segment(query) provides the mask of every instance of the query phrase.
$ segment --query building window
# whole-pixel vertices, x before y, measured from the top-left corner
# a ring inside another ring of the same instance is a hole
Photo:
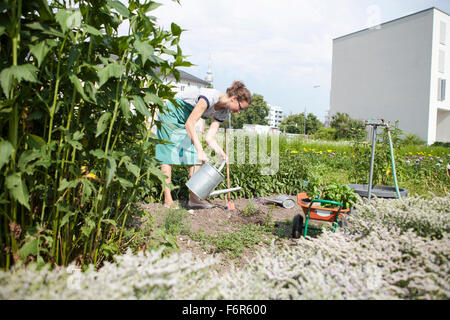
[[[438,69],[439,72],[444,73],[445,71],[445,51],[441,50],[439,52]]]
[[[446,24],[444,22],[440,22],[440,43],[444,45],[445,45],[446,41]]]
[[[439,78],[438,81],[438,101],[443,101],[445,100],[446,92],[446,79]]]
[[[181,86],[180,89],[180,91],[184,91],[185,87],[186,86]]]

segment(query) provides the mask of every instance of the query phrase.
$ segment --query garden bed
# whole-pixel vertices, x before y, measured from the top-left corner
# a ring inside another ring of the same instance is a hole
[[[225,210],[226,200],[217,198],[209,201],[218,207],[209,209],[191,210],[184,209],[185,202],[179,202],[183,210],[168,209],[159,203],[142,204],[138,205],[151,214],[154,219],[154,228],[163,228],[168,214],[172,212],[186,212],[186,217],[182,223],[187,230],[176,235],[178,245],[180,252],[190,252],[195,256],[201,258],[209,254],[217,255],[221,259],[221,263],[215,269],[221,273],[228,270],[233,265],[239,268],[243,267],[255,255],[255,251],[267,245],[271,240],[275,240],[278,245],[294,245],[295,241],[291,236],[293,219],[296,214],[305,215],[298,204],[289,209],[263,200],[259,198],[253,199],[240,198],[233,200],[236,209],[232,211]],[[212,237],[229,236],[223,241],[230,240],[231,234],[236,234],[236,243],[230,243],[227,247],[218,248],[207,241],[211,242]],[[253,238],[253,242],[247,246],[239,241],[239,237]],[[311,221],[312,226],[324,225],[328,224]],[[245,231],[239,231],[244,226],[250,226]],[[264,198],[273,199],[278,195],[272,195]],[[295,201],[297,196],[287,196]]]

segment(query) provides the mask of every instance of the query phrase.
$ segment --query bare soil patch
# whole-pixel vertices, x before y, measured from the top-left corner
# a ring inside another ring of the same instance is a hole
[[[181,207],[186,209],[189,213],[186,219],[186,222],[191,232],[199,232],[203,230],[204,234],[216,236],[222,233],[230,233],[237,230],[242,226],[246,224],[255,224],[262,225],[269,214],[274,225],[274,238],[276,244],[281,245],[295,246],[297,241],[291,237],[292,227],[292,221],[295,215],[300,214],[303,216],[302,208],[297,204],[296,196],[287,196],[294,200],[296,204],[293,208],[288,209],[276,204],[260,199],[247,199],[243,198],[232,200],[235,206],[235,210],[229,211],[225,209],[226,203],[225,199],[216,198],[207,202],[216,205],[216,207],[209,209],[190,210],[186,208],[186,203],[180,202]],[[224,252],[215,253],[207,252],[202,244],[192,239],[189,235],[182,234],[177,236],[177,242],[181,252],[189,252],[198,257],[203,258],[209,254],[213,254],[220,257],[221,263],[216,269],[221,273],[230,269],[233,264],[236,268],[240,268],[247,264],[257,250],[263,246],[268,246],[264,243],[259,244],[254,247],[245,249],[242,255],[235,259],[229,259]],[[169,209],[166,208],[160,203],[141,204],[139,206],[151,214],[154,219],[155,227],[161,226]],[[253,202],[256,212],[252,215],[245,215],[244,210],[249,202]],[[272,195],[264,198],[273,199],[278,195]]]

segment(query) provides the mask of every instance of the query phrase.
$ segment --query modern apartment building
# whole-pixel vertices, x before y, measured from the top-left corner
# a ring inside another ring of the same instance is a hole
[[[406,133],[414,133],[431,145],[434,141],[450,142],[450,95],[446,83],[450,75],[450,15],[434,7],[401,18],[337,38],[333,40],[332,73],[329,118],[338,112],[347,113],[353,118],[362,120],[373,119],[383,119],[393,122],[399,119],[399,127]]]
[[[275,128],[279,128],[279,125],[284,117],[283,114],[281,107],[277,106],[273,106],[269,104],[268,105],[269,109],[269,113],[266,119],[268,120],[269,124],[269,126]]]

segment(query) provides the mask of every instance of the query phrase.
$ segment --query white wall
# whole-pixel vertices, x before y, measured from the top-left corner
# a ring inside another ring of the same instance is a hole
[[[434,10],[433,36],[432,57],[431,74],[430,97],[430,111],[428,121],[430,125],[428,129],[428,144],[431,144],[435,141],[450,141],[450,120],[449,116],[450,112],[450,91],[448,87],[450,84],[450,17],[446,14],[438,10]],[[446,86],[445,101],[438,101],[438,82],[439,78],[446,79]],[[444,43],[441,43],[441,22],[445,23],[445,39]],[[444,68],[441,70],[441,65]]]
[[[399,120],[399,127],[407,133],[414,133],[426,141],[428,137],[428,128],[430,92],[430,76],[433,18],[433,10],[429,10],[381,25],[379,29],[368,29],[333,40],[332,85],[331,83],[330,112],[331,116],[338,112],[347,113],[353,118],[363,120],[372,119]]]

